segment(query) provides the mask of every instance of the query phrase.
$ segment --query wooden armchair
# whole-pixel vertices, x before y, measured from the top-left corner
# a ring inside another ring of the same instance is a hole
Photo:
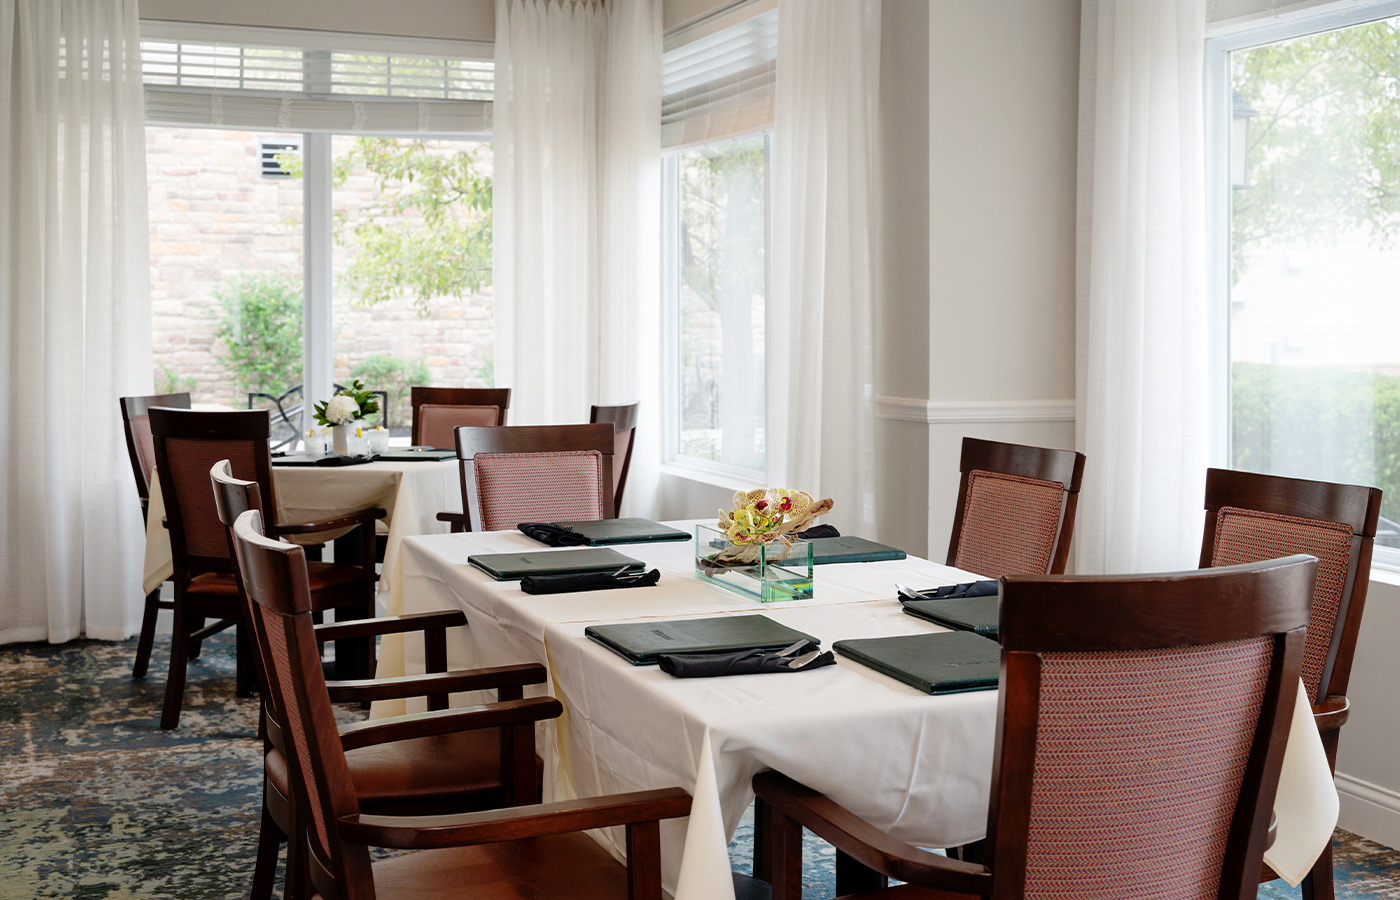
[[[144,524],[148,518],[150,480],[156,465],[148,412],[154,406],[187,409],[192,405],[189,392],[155,395],[122,397],[119,401],[122,414],[126,443],[135,478]],[[146,596],[133,669],[133,679],[144,678],[147,672],[159,610],[175,608],[172,601],[161,601],[159,587]]]
[[[454,446],[453,430],[462,426],[500,426],[506,424],[511,392],[510,388],[500,389],[451,388],[412,386],[410,396],[412,415],[412,445],[448,449]]]
[[[1334,770],[1340,730],[1350,713],[1346,692],[1369,581],[1370,566],[1383,492],[1373,487],[1322,482],[1210,468],[1207,473],[1205,506],[1207,513],[1201,555],[1201,566],[1230,565],[1294,553],[1308,553],[1321,561],[1312,600],[1301,675],[1330,765]],[[1332,852],[1329,844],[1304,882],[1305,895],[1314,900],[1330,900],[1333,896]],[[1262,880],[1272,880],[1277,875],[1265,868]]]
[[[761,852],[757,872],[774,884],[773,900],[800,898],[801,835],[805,826],[865,867],[865,877],[838,887],[838,895],[855,887],[861,900],[1054,897],[1099,900],[1134,898],[1254,898],[1258,871],[1270,839],[1270,821],[1297,688],[1316,559],[1297,557],[1205,571],[1129,577],[1004,576],[1001,580],[1001,672],[985,865],[950,859],[891,838],[827,798],[773,771],[755,776]],[[887,876],[910,883],[907,887],[883,889]]]
[[[559,701],[547,698],[515,700],[484,707],[424,713],[385,723],[367,722],[347,734],[336,727],[317,655],[304,555],[300,547],[278,543],[263,536],[259,513],[249,510],[235,520],[235,547],[248,595],[262,609],[259,638],[267,648],[269,687],[278,696],[287,721],[288,773],[307,838],[307,863],[317,894],[326,900],[403,896],[482,898],[562,897],[661,900],[659,820],[689,815],[690,796],[676,788],[448,816],[417,817],[370,814],[359,805],[346,752],[407,736],[422,737],[474,729],[510,729],[517,760],[532,752],[534,722],[560,712]],[[580,831],[613,826],[626,826],[627,865],[622,864]],[[438,853],[402,855],[370,862],[370,846],[406,849],[437,849]]]
[[[268,435],[268,413],[260,411],[201,412],[155,407],[148,413],[174,563],[174,632],[162,727],[170,730],[178,726],[188,659],[198,654],[203,639],[230,626],[239,625],[238,695],[249,696],[254,685],[254,671],[224,526],[219,521],[209,483],[209,469],[218,460],[230,460],[234,475],[257,483],[269,509],[275,509]],[[374,565],[317,563],[309,565],[315,609],[347,608],[360,619],[370,614],[375,594]],[[386,515],[383,509],[369,508],[326,521],[293,524],[275,523],[271,526],[277,535],[313,534],[344,529],[359,528],[362,558],[373,561],[373,521]],[[358,637],[337,645],[337,669],[345,669],[345,658],[355,658],[357,671],[369,671],[370,639]],[[205,618],[215,618],[215,624],[205,627]]]
[[[615,518],[612,478],[615,431],[610,423],[580,425],[477,427],[458,427],[455,437],[461,477],[463,513],[438,513],[438,520],[452,523],[454,532],[506,530],[526,521],[588,520]]]
[[[611,422],[615,430],[615,441],[613,457],[614,506],[615,512],[620,512],[622,505],[622,499],[634,447],[639,404],[635,403],[627,405],[609,406],[592,405],[590,413],[589,423]]]
[[[374,812],[423,815],[463,812],[538,801],[540,775],[533,749],[533,736],[481,729],[377,743],[347,752],[346,759],[361,809]],[[500,702],[522,699],[524,685],[546,683],[546,668],[533,664],[446,672],[446,629],[467,624],[460,609],[313,626],[318,644],[347,633],[366,635],[423,632],[428,675],[326,683],[331,701],[350,702],[427,696],[429,710],[446,710],[450,690],[494,690]],[[287,776],[286,717],[277,694],[267,688],[261,608],[249,600],[236,564],[234,573],[253,634],[264,703],[263,718],[265,787],[252,899],[267,900],[272,890],[280,844],[295,836],[289,844],[285,896],[292,900],[306,895],[304,835],[299,826]],[[258,484],[234,478],[228,461],[219,461],[210,471],[218,514],[225,526],[232,556],[234,552],[233,524],[238,516],[251,509],[262,513]],[[359,725],[340,726],[341,735],[354,734]],[[375,724],[400,723],[408,719],[379,719]],[[516,758],[517,746],[526,755]]]
[[[964,437],[962,445],[959,494],[946,564],[992,578],[1007,574],[1061,574],[1066,566],[1085,461],[1083,453],[1011,444]]]

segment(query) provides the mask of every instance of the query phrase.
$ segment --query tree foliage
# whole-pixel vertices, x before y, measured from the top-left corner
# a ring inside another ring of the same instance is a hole
[[[1246,248],[1255,243],[1335,242],[1339,236],[1362,229],[1379,248],[1391,247],[1400,231],[1400,17],[1333,31],[1234,53],[1234,85],[1241,101],[1256,113],[1249,123],[1246,170],[1248,187],[1233,192],[1232,239],[1236,278],[1243,272]]]
[[[372,305],[404,293],[413,297],[422,315],[427,315],[430,300],[476,293],[491,283],[492,251],[492,187],[490,177],[481,172],[477,148],[447,149],[440,141],[363,137],[355,139],[352,150],[335,158],[332,172],[333,186],[342,189],[353,175],[366,171],[373,179],[378,195],[370,205],[357,207],[352,216],[338,210],[334,215],[334,240],[352,253],[348,264],[337,276],[360,305]],[[291,154],[281,161],[294,177],[302,175],[301,158]]]
[[[235,390],[241,395],[232,398],[236,405],[242,406],[248,392],[262,392],[278,395],[300,380],[302,364],[302,288],[298,279],[268,270],[237,274],[214,292],[222,310],[215,335],[226,347],[226,364],[233,373]]]

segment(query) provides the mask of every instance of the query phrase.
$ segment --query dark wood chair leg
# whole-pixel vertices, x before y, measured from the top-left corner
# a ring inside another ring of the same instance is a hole
[[[133,664],[132,678],[143,679],[146,675],[151,654],[160,606],[161,587],[146,596],[142,622],[139,634],[135,660]]]
[[[255,682],[255,666],[252,657],[252,649],[249,637],[249,631],[244,622],[239,621],[235,628],[236,656],[236,696],[241,698],[250,697],[257,686]]]
[[[203,628],[205,624],[205,617],[201,616],[192,616],[187,619],[188,629],[188,633],[193,634]],[[202,649],[202,638],[199,639],[191,639],[189,643],[188,659],[199,659]]]
[[[753,877],[770,884],[773,882],[772,860],[769,851],[769,842],[771,835],[773,814],[770,806],[762,799],[756,797],[754,807],[753,864]]]
[[[835,862],[835,889],[838,896],[885,888],[888,884],[888,877],[866,866],[842,851],[837,850]]]
[[[265,804],[262,811],[253,879],[249,900],[270,900],[276,872],[278,854],[283,837],[280,829],[275,822]]]
[[[178,726],[180,716],[186,677],[186,670],[191,648],[191,623],[186,619],[183,598],[176,597],[174,609],[174,624],[171,645],[171,651],[164,705],[161,721],[161,729],[172,730]],[[202,618],[197,620],[202,623]]]
[[[1334,900],[1333,859],[1332,843],[1330,840],[1301,884],[1301,892],[1303,900]]]
[[[802,825],[779,813],[770,816],[768,828],[768,856],[771,867],[772,900],[802,900]]]

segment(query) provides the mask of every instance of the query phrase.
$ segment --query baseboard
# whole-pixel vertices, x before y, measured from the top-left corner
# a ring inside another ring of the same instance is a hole
[[[974,400],[970,401],[935,400],[887,396],[880,396],[875,398],[876,416],[882,419],[932,424],[1021,423],[1044,423],[1073,422],[1075,417],[1075,403],[1073,399]]]
[[[1339,827],[1391,848],[1400,848],[1400,792],[1338,772],[1335,777],[1340,802]]]

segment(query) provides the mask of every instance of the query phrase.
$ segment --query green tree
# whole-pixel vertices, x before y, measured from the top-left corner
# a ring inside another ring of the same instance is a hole
[[[412,422],[410,397],[412,385],[426,385],[431,380],[429,370],[421,358],[410,360],[399,358],[387,353],[379,353],[368,357],[350,369],[351,378],[362,379],[375,388],[386,391],[388,398],[388,406],[380,420],[399,427]]]
[[[214,293],[222,308],[215,335],[226,347],[226,364],[233,373],[235,388],[240,395],[232,398],[235,406],[242,406],[249,392],[281,393],[301,380],[302,356],[302,287],[298,280],[285,274],[272,272],[253,272],[236,275]]]
[[[1243,273],[1246,248],[1258,243],[1335,241],[1341,235],[1363,229],[1380,249],[1392,246],[1400,229],[1400,17],[1333,31],[1234,53],[1233,83],[1241,101],[1256,113],[1249,122],[1246,162],[1247,187],[1233,191],[1232,252],[1236,280]]]
[[[379,195],[373,204],[356,210],[353,222],[340,212],[335,213],[334,240],[351,251],[351,260],[337,277],[361,305],[372,305],[402,294],[411,295],[425,317],[430,300],[478,292],[491,283],[492,249],[492,189],[490,177],[481,173],[477,149],[446,150],[438,141],[366,137],[356,139],[352,150],[333,160],[333,186],[342,188],[350,176],[363,170],[372,176]],[[294,177],[302,176],[300,156],[288,155],[281,160]]]

